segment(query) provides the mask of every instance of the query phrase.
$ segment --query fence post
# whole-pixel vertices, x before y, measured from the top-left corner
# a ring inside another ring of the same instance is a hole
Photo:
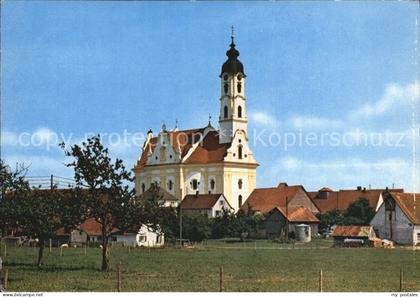
[[[63,256],[63,247],[60,247],[60,256]]]
[[[84,247],[84,255],[87,255],[87,248],[85,244]]]
[[[222,292],[223,292],[223,266],[220,266],[219,275],[219,291]]]
[[[3,286],[4,290],[7,290],[8,286],[8,269],[4,269],[3,284]]]
[[[400,270],[400,286],[399,291],[402,292],[403,292],[403,271],[401,267]]]
[[[4,247],[4,258],[6,258],[7,254],[7,246],[5,242]]]
[[[120,261],[117,267],[117,292],[121,292],[121,263]]]
[[[320,269],[319,274],[319,292],[323,292],[323,273],[322,269]]]
[[[49,242],[49,252],[51,255],[52,251],[52,240],[50,237]]]

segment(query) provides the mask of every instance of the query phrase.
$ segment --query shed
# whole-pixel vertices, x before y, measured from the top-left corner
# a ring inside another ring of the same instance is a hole
[[[338,225],[334,230],[333,235],[334,241],[334,246],[345,246],[349,247],[364,246],[369,246],[369,240],[373,240],[376,236],[372,226],[357,226],[353,225],[349,226],[344,226]]]

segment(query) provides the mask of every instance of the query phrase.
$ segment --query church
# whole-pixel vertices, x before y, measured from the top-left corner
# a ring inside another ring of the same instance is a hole
[[[149,130],[140,155],[134,168],[136,180],[135,185],[137,193],[143,193],[154,184],[158,184],[162,188],[181,200],[187,195],[196,194],[223,194],[233,209],[238,210],[256,187],[256,169],[258,165],[249,146],[247,129],[248,121],[246,105],[246,77],[243,64],[238,60],[239,52],[235,47],[234,37],[232,32],[230,47],[226,53],[227,59],[222,66],[220,76],[220,104],[219,129],[214,128],[210,122],[203,127],[184,130],[167,130],[164,124],[161,130],[156,136]]]

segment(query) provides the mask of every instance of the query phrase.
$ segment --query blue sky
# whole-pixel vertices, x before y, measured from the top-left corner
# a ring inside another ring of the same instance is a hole
[[[291,184],[302,184],[309,190],[315,190],[325,185],[335,188],[353,188],[359,185],[377,187],[394,186],[414,190],[419,190],[419,123],[418,14],[418,4],[414,2],[205,2],[93,2],[75,1],[19,2],[3,1],[1,13],[1,105],[2,156],[10,165],[20,161],[30,165],[29,175],[45,175],[54,174],[71,177],[73,172],[63,166],[63,152],[55,146],[49,147],[56,135],[72,136],[72,141],[77,142],[86,133],[144,133],[150,128],[159,132],[163,120],[170,129],[178,118],[180,129],[206,126],[209,112],[216,127],[219,110],[219,74],[229,44],[230,26],[235,25],[235,39],[247,76],[247,105],[249,120],[249,136],[255,157],[260,164],[257,181],[258,186],[272,186],[283,180]],[[390,137],[392,144],[341,145],[294,145],[285,149],[283,140],[276,145],[253,143],[255,132],[262,133],[265,143],[273,132],[284,138],[287,133],[306,136],[310,133],[317,135],[336,133],[342,138],[344,134],[353,141],[358,138],[356,131],[377,137]],[[127,167],[131,167],[140,153],[140,145],[110,144],[111,154],[124,160]],[[22,145],[19,139],[23,132],[34,136],[39,145]]]

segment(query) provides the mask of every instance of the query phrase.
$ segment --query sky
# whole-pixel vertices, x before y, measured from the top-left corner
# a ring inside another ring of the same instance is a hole
[[[235,28],[235,42],[245,69],[249,143],[260,166],[257,170],[257,187],[270,187],[282,182],[304,185],[307,190],[316,190],[324,186],[336,189],[355,188],[359,186],[376,188],[403,187],[408,191],[419,191],[419,120],[420,116],[418,49],[419,5],[415,2],[305,2],[189,2],[29,1],[2,1],[1,18],[1,157],[11,166],[23,162],[29,167],[29,176],[46,176],[52,174],[67,177],[73,177],[73,171],[63,165],[66,161],[64,154],[57,144],[63,140],[68,144],[79,143],[85,136],[100,133],[114,158],[122,158],[127,168],[132,168],[140,154],[145,132],[150,129],[157,133],[165,122],[168,129],[174,128],[177,120],[180,130],[207,126],[210,113],[213,126],[218,126],[220,87],[219,75],[230,42],[231,26]]]

